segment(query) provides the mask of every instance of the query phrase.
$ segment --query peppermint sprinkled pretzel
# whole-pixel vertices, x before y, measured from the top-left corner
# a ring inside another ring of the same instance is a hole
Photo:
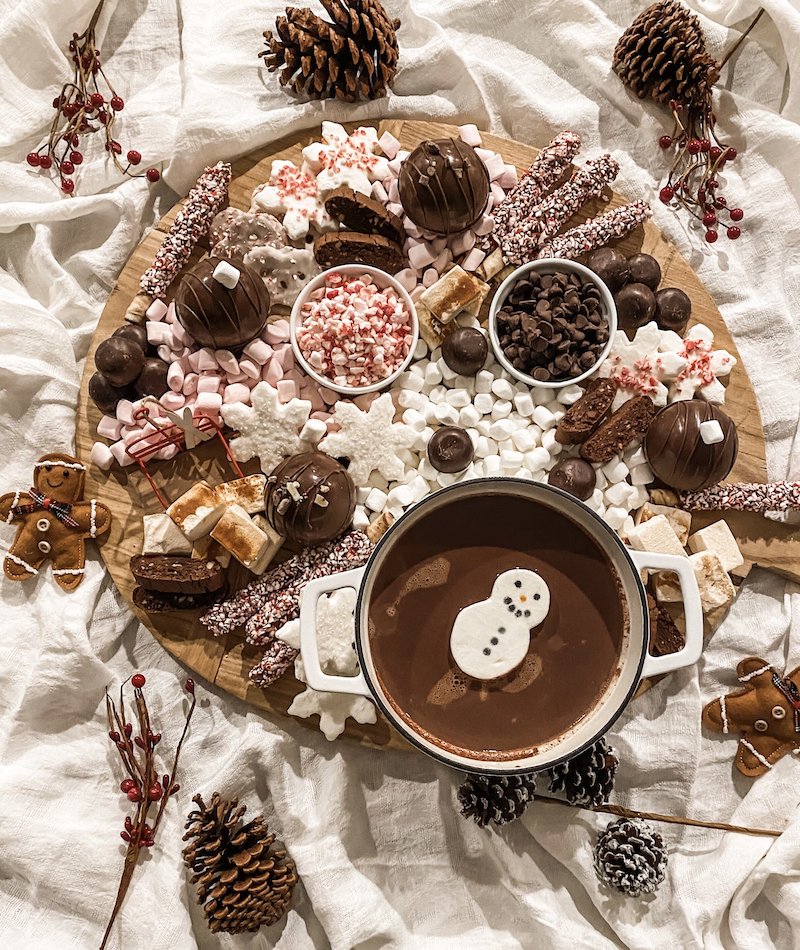
[[[800,509],[800,482],[779,481],[771,484],[752,483],[722,484],[698,491],[680,493],[680,505],[687,510],[745,510],[759,513]]]
[[[636,201],[621,207],[612,209],[558,236],[540,248],[536,256],[541,259],[551,257],[573,259],[616,240],[623,238],[652,215],[649,206],[645,201]],[[508,263],[519,263],[513,260]]]
[[[140,285],[141,291],[154,297],[162,297],[172,281],[187,262],[195,245],[207,232],[212,220],[224,203],[231,178],[231,165],[220,161],[215,166],[206,168],[191,190],[183,207],[178,213],[168,233],[156,254],[153,265],[141,276]]]

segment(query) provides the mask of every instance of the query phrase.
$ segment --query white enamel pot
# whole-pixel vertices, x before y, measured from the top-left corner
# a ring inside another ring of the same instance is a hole
[[[389,722],[411,743],[434,758],[459,770],[496,774],[512,774],[542,770],[574,756],[606,733],[631,700],[642,678],[663,674],[698,662],[703,644],[703,619],[698,588],[689,558],[629,550],[606,523],[582,502],[552,486],[510,478],[488,478],[459,483],[429,496],[398,519],[381,538],[365,567],[311,581],[305,587],[301,597],[300,630],[301,649],[308,683],[315,690],[366,696],[375,702]],[[499,760],[465,755],[443,747],[419,732],[398,714],[383,689],[375,668],[368,632],[368,619],[374,582],[389,551],[402,542],[406,531],[440,505],[487,494],[502,494],[545,506],[572,520],[601,550],[617,575],[628,623],[622,639],[618,667],[594,706],[568,731],[517,758]],[[361,671],[355,676],[335,676],[322,671],[319,660],[315,627],[317,602],[322,595],[348,587],[358,590],[355,612],[355,645]],[[649,654],[649,616],[645,591],[639,573],[643,570],[672,570],[679,580],[685,613],[685,644],[680,651],[660,657]]]

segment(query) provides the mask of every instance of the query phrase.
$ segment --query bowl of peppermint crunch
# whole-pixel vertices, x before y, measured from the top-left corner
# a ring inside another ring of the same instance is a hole
[[[341,394],[353,396],[377,391],[390,385],[410,365],[419,336],[416,308],[407,291],[389,273],[361,264],[347,264],[322,272],[310,281],[296,299],[290,319],[290,338],[296,359],[306,373],[322,386]]]

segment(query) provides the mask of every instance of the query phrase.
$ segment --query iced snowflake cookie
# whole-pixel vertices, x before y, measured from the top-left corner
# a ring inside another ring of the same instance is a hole
[[[322,142],[313,143],[303,149],[304,166],[316,175],[316,183],[320,195],[324,196],[335,189],[346,187],[367,195],[371,193],[373,181],[382,180],[389,175],[389,164],[386,158],[375,153],[379,150],[377,131],[371,127],[360,127],[350,134],[338,123],[322,122]]]
[[[265,382],[261,382],[251,390],[251,407],[244,404],[233,404],[222,407],[222,415],[225,423],[239,432],[239,436],[231,441],[231,448],[236,458],[242,461],[258,456],[263,471],[268,474],[286,457],[296,454],[301,448],[300,431],[308,420],[312,407],[310,402],[295,398],[284,404],[280,402],[277,390]]]
[[[267,182],[257,187],[253,193],[251,211],[267,212],[274,215],[283,215],[283,226],[291,240],[297,240],[304,237],[312,225],[321,230],[325,230],[333,227],[333,223],[328,215],[320,198],[317,182],[314,177],[296,166],[293,162],[275,159],[272,164],[270,176]]]

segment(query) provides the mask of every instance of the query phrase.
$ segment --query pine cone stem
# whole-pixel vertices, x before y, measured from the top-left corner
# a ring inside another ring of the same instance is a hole
[[[592,806],[580,804],[571,804],[565,800],[536,793],[536,801],[552,803],[571,808],[575,808],[627,818],[640,818],[646,820],[693,827],[700,827],[749,835],[779,837],[784,832],[772,829],[753,828],[721,822],[710,821],[630,809],[621,806],[608,804],[600,806]]]

